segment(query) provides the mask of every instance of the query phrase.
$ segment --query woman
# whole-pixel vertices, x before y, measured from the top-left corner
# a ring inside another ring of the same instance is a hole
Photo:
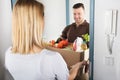
[[[34,0],[18,0],[15,5],[13,9],[13,13],[12,18],[13,16],[12,23],[12,45],[6,52],[5,61],[5,65],[15,80],[68,80],[69,72],[66,64],[61,55],[57,52],[51,51],[47,49],[46,50],[46,46],[42,40],[42,36],[44,27],[44,8],[43,4],[38,2]]]

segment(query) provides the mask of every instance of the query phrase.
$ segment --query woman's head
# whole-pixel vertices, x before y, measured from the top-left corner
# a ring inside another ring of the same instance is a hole
[[[19,52],[20,53],[29,53],[33,48],[33,46],[36,46],[42,48],[42,36],[44,25],[44,8],[43,4],[38,2],[34,0],[18,0],[15,5],[13,9],[13,13],[12,26],[12,43],[13,43],[12,47],[12,51],[15,53]]]

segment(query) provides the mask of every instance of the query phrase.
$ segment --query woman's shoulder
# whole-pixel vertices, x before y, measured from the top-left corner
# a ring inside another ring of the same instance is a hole
[[[10,46],[6,51],[5,53],[8,54],[6,53],[11,53],[11,51],[12,47]]]

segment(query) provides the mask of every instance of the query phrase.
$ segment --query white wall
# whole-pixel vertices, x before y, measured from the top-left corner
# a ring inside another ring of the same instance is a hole
[[[63,29],[66,25],[66,7],[65,9],[66,5],[66,2],[65,4],[66,0],[37,0],[40,1],[45,5],[45,28],[44,37],[46,41],[55,40],[59,37],[60,37],[61,33]]]
[[[11,4],[10,0],[0,0],[0,65],[3,64],[4,60],[4,54],[6,49],[7,49],[11,42],[11,6],[10,2]]]
[[[95,24],[94,31],[95,29],[94,36],[94,80],[120,80],[120,77],[119,78],[118,75],[120,76],[120,60],[119,61],[120,55],[120,30],[119,32],[120,28],[120,4],[119,6],[120,0],[95,0]],[[105,32],[105,12],[106,10],[110,10],[111,9],[118,9],[118,21],[117,28],[118,26],[117,30],[118,32],[116,37],[114,41],[113,48],[113,53],[114,54],[110,55],[108,50],[107,47],[107,42]],[[114,62],[111,66],[105,63],[105,58],[108,57],[112,57],[114,58]]]
[[[11,6],[10,2],[11,4],[10,0],[0,0],[0,80],[3,80],[3,76],[4,74],[3,73],[4,59],[5,50],[10,46],[11,42]]]

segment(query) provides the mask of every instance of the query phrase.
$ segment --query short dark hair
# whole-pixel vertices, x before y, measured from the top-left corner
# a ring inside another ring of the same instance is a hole
[[[76,9],[82,7],[84,10],[84,4],[82,3],[77,3],[73,5],[73,9]]]

